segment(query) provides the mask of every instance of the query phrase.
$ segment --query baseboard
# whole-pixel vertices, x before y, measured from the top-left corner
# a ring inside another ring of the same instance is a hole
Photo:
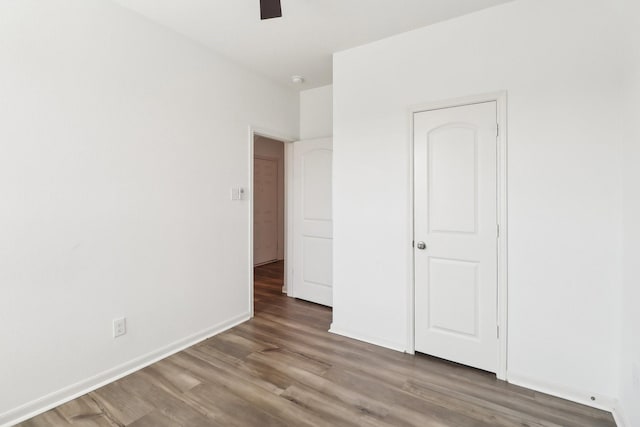
[[[619,404],[614,405],[614,408],[612,412],[617,427],[632,427],[628,417],[627,418],[626,414],[623,409]]]
[[[335,325],[336,324],[331,324],[329,331],[331,333],[364,342],[386,348],[401,352],[405,352],[406,350],[405,345],[397,343],[374,337],[368,336],[351,331],[348,330]]]
[[[71,385],[4,413],[0,414],[0,427],[8,427],[24,421],[108,384],[187,348],[233,327],[250,319],[250,314],[246,313],[215,325],[205,330],[170,344],[164,347],[103,372],[87,379]]]
[[[604,396],[586,391],[573,389],[569,387],[564,386],[531,378],[508,370],[507,375],[507,381],[512,384],[527,388],[557,397],[567,400],[613,413],[617,400],[609,396]],[[591,400],[592,396],[596,400]]]

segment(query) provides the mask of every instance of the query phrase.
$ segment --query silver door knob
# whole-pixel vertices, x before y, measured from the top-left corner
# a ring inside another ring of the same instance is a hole
[[[421,241],[419,242],[417,242],[416,247],[420,250],[425,250],[427,246],[425,242]]]

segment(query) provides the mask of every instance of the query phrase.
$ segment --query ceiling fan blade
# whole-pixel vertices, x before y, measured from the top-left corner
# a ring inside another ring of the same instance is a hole
[[[260,0],[261,20],[282,17],[281,4],[281,0]]]

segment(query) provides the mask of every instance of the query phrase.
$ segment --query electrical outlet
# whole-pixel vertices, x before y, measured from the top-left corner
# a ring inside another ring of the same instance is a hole
[[[122,318],[114,319],[113,322],[113,337],[116,338],[125,334],[126,334],[126,318]]]

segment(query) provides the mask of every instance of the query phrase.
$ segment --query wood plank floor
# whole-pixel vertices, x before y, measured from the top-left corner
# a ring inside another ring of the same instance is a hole
[[[21,424],[27,426],[128,426],[137,427],[194,426],[558,426],[615,426],[611,414],[498,381],[494,375],[425,356],[410,356],[327,333],[331,319],[331,309],[282,296],[282,262],[256,268],[255,318],[226,332]]]

